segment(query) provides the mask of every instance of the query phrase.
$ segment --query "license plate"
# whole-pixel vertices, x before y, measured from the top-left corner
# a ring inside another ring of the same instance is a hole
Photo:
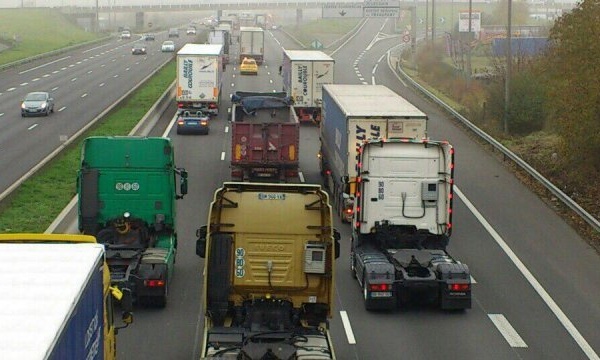
[[[390,292],[372,292],[370,293],[371,297],[375,298],[386,297],[391,297],[392,295],[392,293]]]

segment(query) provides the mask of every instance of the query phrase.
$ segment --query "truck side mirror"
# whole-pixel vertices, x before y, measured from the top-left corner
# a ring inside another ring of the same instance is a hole
[[[205,258],[206,250],[206,246],[207,226],[205,225],[203,226],[202,226],[197,230],[196,235],[198,238],[196,242],[196,254],[201,258]]]
[[[338,259],[340,255],[340,242],[341,236],[338,230],[337,229],[333,229],[334,247],[335,259]]]
[[[181,195],[180,198],[181,198],[188,193],[188,174],[186,170],[184,169],[182,169],[180,173],[180,191]]]
[[[127,327],[133,322],[133,316],[132,312],[133,308],[133,301],[131,289],[127,288],[119,289],[115,287],[110,287],[113,296],[120,302],[121,309],[123,310],[122,315],[122,321],[124,325],[119,326],[115,326],[115,334],[118,334],[118,331]]]
[[[131,313],[133,309],[133,300],[132,293],[131,289],[127,288],[123,288],[122,290],[121,288],[122,296],[122,297],[120,301],[122,310],[126,313]]]

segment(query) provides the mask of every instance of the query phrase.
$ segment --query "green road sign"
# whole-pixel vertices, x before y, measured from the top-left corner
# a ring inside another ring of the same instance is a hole
[[[323,49],[323,45],[320,41],[315,39],[311,43],[311,48],[314,49],[318,50]]]

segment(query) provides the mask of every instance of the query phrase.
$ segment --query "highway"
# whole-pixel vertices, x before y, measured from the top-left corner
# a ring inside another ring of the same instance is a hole
[[[429,132],[432,139],[448,139],[456,148],[456,190],[454,206],[454,230],[449,249],[453,256],[469,265],[473,278],[473,308],[464,312],[443,312],[435,308],[412,306],[392,312],[366,312],[360,288],[350,274],[348,261],[350,228],[335,219],[342,236],[342,255],[337,261],[335,310],[331,325],[337,359],[598,359],[600,340],[595,330],[600,320],[600,278],[598,254],[540,199],[523,185],[497,157],[487,151],[436,107],[407,88],[387,66],[385,53],[400,40],[380,35],[391,34],[391,24],[382,19],[370,19],[359,33],[333,55],[336,61],[336,83],[376,83],[388,86],[408,99],[429,115]],[[133,325],[119,332],[117,348],[121,359],[198,359],[203,327],[203,312],[201,298],[203,261],[195,255],[195,230],[206,222],[208,207],[215,189],[229,179],[230,136],[226,113],[229,102],[223,101],[220,115],[212,122],[209,136],[181,136],[168,127],[168,134],[175,142],[177,165],[189,170],[189,194],[177,203],[179,244],[175,274],[166,309],[137,308]],[[118,82],[136,66],[135,61],[148,65],[148,73],[161,62],[148,63],[164,54],[149,54],[146,61],[129,55],[129,48],[113,42],[114,52],[104,53],[101,48],[92,51],[100,55],[85,62],[71,58],[10,78],[3,73],[0,82],[0,112],[7,114],[0,118],[0,146],[2,166],[10,165],[6,154],[25,171],[35,163],[37,154],[70,128],[80,127],[109,104],[120,95],[116,91],[98,92],[100,82]],[[266,36],[266,63],[260,67],[258,76],[240,76],[236,65],[227,66],[223,88],[224,99],[234,90],[280,90],[282,86],[277,70],[281,62],[281,47],[291,49],[299,47],[279,31]],[[66,107],[47,118],[19,118],[18,100],[30,87],[20,83],[31,82],[37,77],[48,87],[58,86],[57,108]],[[307,183],[320,183],[316,154],[319,148],[318,129],[310,124],[301,128],[301,171]],[[152,134],[160,136],[171,121],[175,110],[173,106],[163,117]],[[67,75],[42,77],[58,68],[74,72]],[[2,177],[2,185],[13,183],[16,176],[9,174],[13,180]],[[102,63],[107,67],[100,75],[96,70]],[[119,86],[130,86],[136,81],[130,79]]]
[[[148,48],[147,55],[131,55],[131,46],[141,38],[137,33],[130,40],[114,39],[101,44],[92,45],[60,55],[39,60],[6,70],[0,73],[0,160],[0,167],[11,171],[5,171],[0,179],[0,194],[77,131],[91,121],[106,108],[121,98],[134,86],[173,56],[173,53],[162,53],[160,49],[162,41],[166,39],[166,34],[157,34],[156,41],[143,41]],[[20,103],[27,93],[34,91],[49,91],[55,100],[55,111],[48,117],[32,117],[20,118]],[[182,44],[187,39],[183,36],[178,42]]]
[[[444,358],[479,359],[575,359],[598,358],[594,349],[600,349],[600,340],[594,331],[600,317],[596,299],[600,291],[600,278],[596,269],[598,255],[545,204],[520,183],[506,167],[437,109],[404,86],[387,66],[385,52],[399,41],[376,34],[390,32],[391,25],[381,20],[370,20],[347,45],[334,54],[336,61],[336,83],[376,82],[390,87],[409,99],[430,115],[430,136],[435,139],[448,139],[455,145],[457,154],[457,187],[454,218],[455,229],[449,250],[457,258],[470,265],[474,281],[473,308],[463,313],[443,312],[435,308],[413,306],[390,313],[365,312],[359,285],[350,277],[348,257],[350,228],[336,220],[336,226],[342,234],[342,255],[337,262],[335,315],[331,322],[336,354],[339,359],[439,359]],[[175,276],[167,310],[137,309],[134,325],[119,334],[119,354],[128,359],[198,359],[204,314],[200,300],[203,262],[195,254],[195,230],[206,222],[208,205],[216,188],[229,178],[230,134],[224,111],[228,104],[222,104],[220,117],[212,123],[210,136],[178,136],[170,129],[169,136],[175,140],[178,163],[190,172],[190,194],[179,203],[179,250]],[[240,76],[235,66],[228,66],[223,90],[281,90],[281,78],[276,71],[281,61],[281,47],[292,49],[298,46],[279,32],[273,32],[274,37],[267,36],[266,64],[260,68],[258,76]],[[301,171],[307,183],[320,183],[316,154],[319,148],[318,128],[308,125],[301,128]]]

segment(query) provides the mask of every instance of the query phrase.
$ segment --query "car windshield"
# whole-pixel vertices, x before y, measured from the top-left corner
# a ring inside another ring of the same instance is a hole
[[[41,101],[46,100],[46,95],[44,94],[28,94],[25,99],[25,100],[32,101]]]
[[[143,48],[143,45],[139,44],[136,44],[132,47],[139,49]]]

